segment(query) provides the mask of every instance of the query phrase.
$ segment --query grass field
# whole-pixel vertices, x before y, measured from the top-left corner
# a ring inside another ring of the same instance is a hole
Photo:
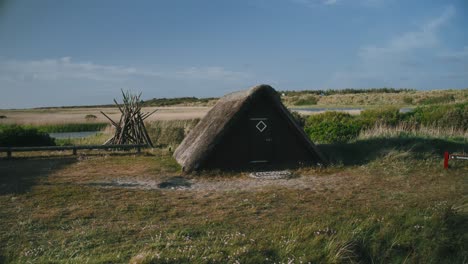
[[[450,170],[443,170],[441,152],[468,148],[467,144],[437,139],[409,138],[396,138],[384,139],[372,138],[345,144],[332,144],[319,146],[336,164],[327,168],[305,168],[294,171],[296,177],[286,180],[263,181],[249,178],[246,173],[205,172],[194,175],[181,175],[179,167],[166,150],[149,151],[140,155],[118,152],[107,154],[96,152],[81,152],[77,158],[57,151],[47,158],[38,153],[24,153],[22,158],[0,160],[1,182],[0,209],[0,262],[15,263],[182,263],[395,263],[463,263],[468,259],[467,200],[466,191],[468,164],[454,161]]]

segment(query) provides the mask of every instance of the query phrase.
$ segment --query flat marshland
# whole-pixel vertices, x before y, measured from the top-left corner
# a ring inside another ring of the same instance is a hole
[[[443,153],[468,151],[468,139],[466,126],[467,104],[455,96],[449,104],[429,105],[415,109],[412,114],[400,114],[397,108],[367,109],[358,115],[331,112],[303,118],[302,123],[306,132],[330,160],[330,167],[308,167],[292,170],[292,178],[277,180],[262,180],[250,178],[248,172],[206,171],[187,175],[182,173],[180,167],[172,157],[172,151],[198,121],[199,115],[189,120],[150,120],[146,125],[151,138],[157,147],[138,154],[131,152],[79,151],[77,157],[68,152],[49,152],[13,153],[13,159],[0,158],[0,263],[285,263],[465,263],[468,259],[468,215],[467,198],[468,162],[451,160],[449,170],[443,169]],[[102,144],[113,132],[108,128],[90,138],[56,141],[57,144]],[[86,115],[96,112],[79,112],[80,121]],[[9,120],[12,109],[3,113]]]
[[[40,109],[3,110],[0,109],[0,115],[6,116],[6,118],[0,120],[0,124],[42,125],[49,124],[49,125],[56,124],[105,123],[110,123],[100,112],[102,111],[114,120],[118,120],[120,117],[120,113],[117,107],[112,107],[103,108],[95,107],[81,108],[77,107],[75,108],[62,108]],[[200,107],[183,106],[179,107],[144,107],[141,112],[151,112],[158,109],[157,113],[149,117],[147,121],[168,120],[183,120],[203,117],[210,108],[201,106]],[[85,118],[88,115],[93,115],[97,118],[90,120]]]

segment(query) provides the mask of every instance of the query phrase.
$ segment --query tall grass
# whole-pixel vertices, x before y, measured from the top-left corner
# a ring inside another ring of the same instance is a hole
[[[107,132],[103,131],[104,132],[100,132],[95,135],[82,138],[77,138],[59,139],[55,139],[56,144],[60,146],[79,145],[100,145],[105,143],[111,136],[112,138],[112,133]]]
[[[146,127],[149,135],[154,145],[160,147],[170,147],[174,148],[180,144],[184,138],[188,133],[199,121],[199,119],[191,119],[189,120],[163,120],[150,122],[146,123]]]
[[[417,125],[413,123],[402,122],[394,126],[386,124],[378,123],[371,127],[366,129],[361,130],[357,139],[383,138],[388,138],[406,136],[437,138],[460,139],[464,141],[468,141],[468,130],[462,128],[452,127],[431,126]]]
[[[468,103],[464,103],[432,106],[416,107],[413,112],[401,113],[397,107],[382,107],[378,109],[369,109],[362,111],[360,115],[354,116],[348,114],[336,112],[327,112],[311,116],[307,119],[305,130],[312,140],[318,143],[324,143],[345,142],[353,140],[359,137],[363,138],[376,137],[413,136],[453,138],[461,138],[466,140],[468,128]]]

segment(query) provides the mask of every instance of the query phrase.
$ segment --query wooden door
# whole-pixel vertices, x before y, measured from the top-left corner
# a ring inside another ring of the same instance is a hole
[[[250,143],[250,164],[261,164],[268,163],[272,161],[273,153],[273,149],[272,126],[271,122],[268,118],[262,117],[253,117],[249,119]]]

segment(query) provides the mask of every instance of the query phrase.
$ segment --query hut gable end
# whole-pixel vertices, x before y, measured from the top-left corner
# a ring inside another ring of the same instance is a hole
[[[187,136],[176,150],[174,156],[186,172],[203,169],[227,169],[231,170],[280,167],[307,164],[324,163],[323,157],[304,132],[297,124],[292,116],[282,103],[277,93],[270,85],[259,85],[247,90],[226,95],[219,100],[216,104]]]

